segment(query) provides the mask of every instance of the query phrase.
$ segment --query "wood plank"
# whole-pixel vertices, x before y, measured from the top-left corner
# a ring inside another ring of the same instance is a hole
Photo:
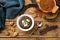
[[[31,32],[37,27],[33,26],[35,27],[30,31],[28,32],[24,32],[20,30],[16,27],[16,29],[19,33],[19,36],[16,37],[60,37],[60,30],[59,32],[60,28],[60,24],[59,26],[60,22],[43,22],[44,25],[42,26],[43,27],[39,29],[34,33],[35,34],[30,36]],[[45,27],[45,24],[54,25],[58,25],[58,29],[56,30],[50,31],[45,34],[41,36],[39,32],[42,28],[46,28]],[[11,36],[5,36],[2,34],[0,34],[0,37],[12,37],[13,32],[9,35]],[[8,25],[6,25],[6,29],[9,29],[11,27]],[[9,31],[11,32],[10,29]]]
[[[59,32],[60,28],[60,16],[57,17],[57,18],[52,21],[53,20],[48,21],[43,18],[45,17],[41,18],[37,18],[33,19],[36,21],[40,21],[43,22],[44,25],[43,25],[41,29],[38,29],[38,31],[36,31],[34,35],[30,36],[30,33],[34,30],[35,26],[34,27],[31,31],[27,32],[23,32],[16,27],[15,29],[19,32],[19,36],[16,37],[60,37],[60,30]],[[58,29],[56,30],[51,31],[42,36],[40,35],[39,31],[46,26],[45,25],[45,24],[54,25],[58,25]],[[2,33],[1,32],[0,37],[12,37],[13,32],[10,31],[9,29],[11,26],[10,27],[10,22],[12,22],[16,23],[16,22],[18,15],[16,18],[12,19],[6,19],[5,26],[7,30],[8,28],[9,31],[10,32],[11,32],[10,36],[6,36]],[[36,9],[32,7],[32,8],[27,9],[25,13],[27,13],[31,15],[32,14],[28,11],[30,10],[34,11]],[[33,15],[32,16],[33,18]],[[38,19],[39,20],[37,20],[37,19]]]
[[[43,22],[44,25],[43,25],[41,29],[45,27],[45,24],[52,25],[58,25],[58,29],[56,30],[51,31],[42,36],[41,36],[39,32],[40,30],[39,28],[38,31],[35,32],[34,35],[30,36],[30,33],[35,29],[35,25],[34,27],[31,31],[27,32],[24,32],[20,30],[16,27],[16,29],[19,33],[19,36],[17,37],[60,37],[60,30],[59,32],[60,28],[60,21],[59,17],[60,19],[60,15],[55,21],[48,21],[43,18],[35,18],[35,21],[40,21]],[[10,28],[10,22],[12,22],[16,23],[17,18],[18,16],[14,19],[6,19],[5,25],[7,26],[5,26],[7,30],[8,29]],[[1,33],[0,37],[12,37],[13,31],[10,36],[5,36],[2,34]],[[33,8],[29,8],[25,13],[26,13],[30,14],[29,10],[33,10]],[[35,9],[35,8],[34,7],[34,9]],[[33,16],[32,15],[32,17],[33,17]],[[38,19],[39,20],[37,20],[37,19]],[[9,31],[10,31],[10,30],[9,29]]]

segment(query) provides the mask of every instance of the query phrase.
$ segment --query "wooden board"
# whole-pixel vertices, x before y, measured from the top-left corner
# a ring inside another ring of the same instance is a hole
[[[52,21],[49,22],[43,18],[35,18],[35,21],[39,21],[43,22],[44,26],[43,24],[42,28],[39,29],[34,33],[35,34],[30,36],[31,32],[34,30],[35,30],[36,27],[34,25],[34,27],[31,31],[25,32],[22,31],[17,28],[19,27],[16,27],[16,31],[20,32],[18,33],[20,34],[16,37],[60,37],[60,16],[58,16],[55,21],[51,22]],[[54,25],[58,25],[58,29],[56,30],[50,31],[45,34],[41,36],[39,32],[40,30],[41,29],[45,27],[45,24]],[[14,19],[6,19],[5,26],[7,31],[11,26],[10,25],[10,21],[11,22],[17,23],[16,22],[18,16]],[[10,32],[10,36],[6,36],[2,33],[1,32],[0,37],[13,37],[12,34],[13,36],[13,32],[9,30]],[[25,14],[26,13],[30,14],[29,10],[32,10],[36,8],[30,8],[27,10],[26,10]]]
[[[18,29],[16,25],[16,31],[20,32],[18,33],[20,34],[16,37],[60,37],[60,16],[59,16],[54,20],[56,21],[51,21],[49,22],[43,18],[36,18],[35,21],[42,21],[44,25],[43,24],[42,28],[39,29],[34,33],[35,34],[30,36],[31,32],[35,29],[34,28],[37,28],[34,26],[34,27],[32,30],[28,32],[24,32]],[[45,27],[45,24],[54,25],[58,25],[58,29],[56,30],[51,31],[46,33],[46,34],[41,36],[39,32],[40,30],[41,29]],[[10,27],[10,22],[12,22],[16,23],[16,22],[18,15],[16,18],[12,19],[6,19],[5,26],[7,31]],[[1,32],[0,37],[13,37],[12,34],[13,36],[13,32],[9,30],[10,34],[10,36],[6,36],[2,33]],[[30,14],[29,10],[34,10],[36,8],[30,8],[27,10],[26,10],[25,14],[26,13]],[[27,3],[27,2],[26,1],[26,3]],[[31,2],[30,1],[30,3],[31,3]]]

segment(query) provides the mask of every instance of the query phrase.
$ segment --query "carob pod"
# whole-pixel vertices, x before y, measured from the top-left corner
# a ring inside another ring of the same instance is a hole
[[[47,27],[41,30],[40,31],[40,35],[43,35],[50,31],[57,29],[58,27],[59,26],[55,25],[49,27],[47,24],[46,26]]]

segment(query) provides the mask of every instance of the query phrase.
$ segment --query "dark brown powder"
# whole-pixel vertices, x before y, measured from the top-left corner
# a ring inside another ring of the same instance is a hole
[[[32,22],[31,18],[30,18],[26,16],[25,16],[23,17],[22,17],[19,23],[21,27],[21,28],[26,29],[30,28],[31,24],[32,26]],[[22,25],[22,20],[26,20],[24,19],[29,19],[30,21],[26,27],[24,27],[23,23]]]

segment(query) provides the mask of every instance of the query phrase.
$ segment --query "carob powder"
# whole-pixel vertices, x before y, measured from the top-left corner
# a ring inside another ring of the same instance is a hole
[[[55,5],[54,0],[40,0],[40,4],[39,2],[41,8],[46,11],[50,12],[53,8]]]
[[[19,24],[21,27],[21,28],[26,29],[30,28],[32,24],[32,22],[31,18],[27,17],[28,16],[23,16],[20,21]],[[30,21],[26,27],[24,27],[23,23],[22,25],[22,20],[26,20],[24,19],[29,19]]]

